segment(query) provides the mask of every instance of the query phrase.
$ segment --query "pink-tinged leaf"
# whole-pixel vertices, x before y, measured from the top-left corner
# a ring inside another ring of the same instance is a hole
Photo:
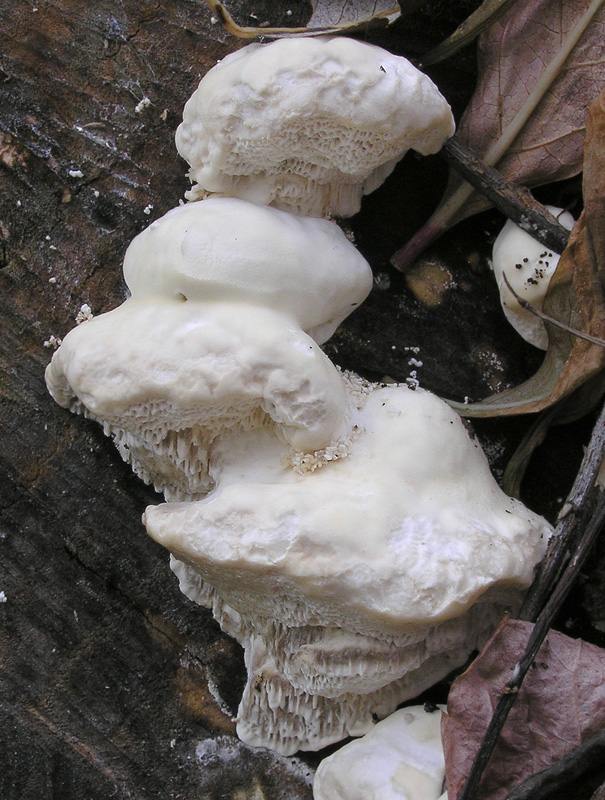
[[[560,759],[576,747],[605,729],[605,650],[579,640],[575,640],[552,630],[546,639],[519,692],[482,780],[480,794],[481,800],[500,800],[516,785]],[[511,678],[514,667],[522,655],[533,625],[523,621],[508,621],[501,626],[469,669],[455,681],[449,694],[447,712],[442,721],[448,795],[449,800],[457,800],[503,688]]]
[[[574,176],[581,171],[586,113],[589,102],[605,88],[605,3],[601,0],[531,0],[515,3],[499,20],[488,28],[479,39],[479,79],[474,95],[458,126],[457,137],[492,166],[496,166],[509,181],[532,187]],[[427,223],[393,259],[395,266],[404,270],[424,247],[456,223],[489,207],[490,203],[472,189],[453,171],[441,203]]]
[[[483,35],[480,41],[480,60],[481,78],[472,101],[462,117],[458,130],[458,137],[480,154],[486,154],[494,141],[498,140],[512,121],[543,73],[546,65],[557,53],[581,16],[590,6],[590,0],[532,0],[514,5],[513,9]],[[551,182],[575,175],[582,170],[584,135],[588,104],[605,86],[605,8],[602,3],[600,9],[520,133],[497,166],[508,180],[530,186]]]

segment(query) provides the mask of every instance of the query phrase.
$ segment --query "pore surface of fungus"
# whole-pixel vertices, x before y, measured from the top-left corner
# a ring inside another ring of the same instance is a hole
[[[216,466],[216,490],[205,499],[194,503],[166,504],[146,509],[145,522],[151,536],[170,549],[179,563],[181,586],[191,598],[212,608],[219,622],[245,646],[249,679],[239,713],[238,735],[250,744],[263,744],[285,752],[318,748],[351,734],[358,735],[372,726],[372,714],[383,716],[458,666],[487,634],[505,608],[515,606],[543,552],[551,529],[545,521],[502,493],[491,475],[484,456],[453,410],[428,392],[397,386],[371,388],[354,399],[346,457],[325,461],[319,470],[294,470],[284,443],[280,466],[271,432],[250,432],[238,448],[230,449]]]
[[[251,44],[226,57],[206,74],[187,104],[176,137],[177,149],[190,165],[189,175],[194,185],[188,196],[192,200],[214,193],[240,197],[313,216],[350,216],[359,210],[362,195],[377,189],[410,147],[422,154],[435,153],[455,130],[450,107],[430,79],[405,59],[375,46],[344,37],[314,37],[278,40],[268,44]]]

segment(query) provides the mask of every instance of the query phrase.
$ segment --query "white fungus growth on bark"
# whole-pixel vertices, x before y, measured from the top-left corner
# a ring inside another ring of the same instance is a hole
[[[194,185],[187,198],[198,199],[217,193],[271,205],[312,216],[350,216],[359,210],[362,196],[378,188],[410,147],[424,155],[437,152],[454,131],[454,122],[450,107],[431,80],[403,57],[395,56],[379,47],[344,37],[319,37],[278,40],[268,44],[251,44],[227,56],[206,74],[185,107],[183,121],[175,136],[178,150],[190,165],[189,177]]]
[[[405,385],[378,386],[337,368],[319,347],[371,291],[371,268],[335,223],[319,217],[356,213],[363,195],[379,186],[409,147],[431,154],[454,132],[450,108],[427,77],[385,50],[348,39],[320,37],[251,45],[231,55],[210,71],[188,103],[177,136],[178,149],[191,163],[192,197],[205,199],[174,208],[135,238],[124,257],[124,274],[131,296],[117,309],[87,319],[65,336],[46,371],[47,386],[58,404],[99,421],[138,475],[164,493],[167,502],[145,511],[148,533],[172,552],[171,564],[187,597],[211,609],[220,626],[243,645],[248,678],[238,712],[237,732],[243,741],[289,754],[366,733],[379,720],[457,667],[489,636],[505,609],[515,609],[545,549],[551,526],[498,489],[481,451],[451,408],[420,388],[414,371]]]
[[[125,255],[124,274],[132,296],[119,308],[91,319],[69,332],[45,373],[49,390],[57,402],[102,423],[136,473],[172,499],[202,495],[214,485],[208,464],[209,452],[224,434],[274,423],[295,451],[311,453],[334,443],[345,417],[344,391],[340,374],[317,345],[329,337],[337,325],[364,300],[371,287],[370,267],[333,221],[303,218],[236,199],[216,198],[174,209],[135,238]]]
[[[552,528],[498,488],[484,456],[449,405],[427,392],[393,384],[354,396],[348,416],[351,436],[346,457],[325,462],[320,469],[296,475],[287,461],[288,449],[269,429],[232,437],[214,463],[215,490],[205,499],[191,503],[165,504],[148,508],[144,520],[149,534],[173,553],[182,588],[190,598],[211,608],[218,621],[245,649],[249,680],[238,714],[238,735],[249,744],[267,746],[284,753],[320,748],[349,735],[361,735],[404,700],[415,696],[459,665],[483,642],[506,608],[515,609],[533,576],[533,567],[542,556]]]
[[[409,706],[394,713],[361,738],[344,746],[321,762],[315,776],[313,787],[313,800],[440,800],[445,779],[445,762],[440,732],[442,707],[427,712],[423,706]]]
[[[560,256],[539,242],[509,219],[494,242],[492,255],[493,267],[500,294],[503,311],[509,322],[526,341],[540,349],[546,350],[548,346],[548,336],[543,321],[529,311],[521,306],[505,282],[505,274],[515,294],[541,312],[551,278],[557,267]],[[566,229],[571,230],[574,224],[574,219],[570,213],[556,207],[546,207]]]

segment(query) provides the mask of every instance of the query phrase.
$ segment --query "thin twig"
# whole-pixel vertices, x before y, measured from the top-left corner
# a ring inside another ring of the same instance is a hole
[[[569,233],[543,205],[537,201],[527,189],[516,185],[505,179],[499,171],[482,160],[454,135],[442,148],[441,153],[455,170],[471,185],[490,200],[496,208],[545,246],[561,254],[567,245]]]
[[[501,135],[492,145],[483,157],[486,164],[494,167],[506,153],[562,70],[567,59],[605,0],[593,0],[565,39],[555,55],[547,65],[524,102],[513,118],[506,126]],[[450,195],[442,202],[422,228],[401,248],[391,257],[391,262],[396,269],[405,272],[425,248],[450,227],[475,190],[466,180]]]
[[[539,310],[525,300],[521,298],[511,285],[505,273],[503,273],[504,282],[521,308],[530,312],[545,322],[569,333],[576,337],[600,346],[605,347],[605,340],[580,331],[569,326],[559,321]]]
[[[597,495],[596,506],[589,520],[572,557],[537,617],[523,655],[514,668],[513,676],[503,689],[488,728],[477,753],[466,782],[459,796],[459,800],[475,800],[479,784],[522,683],[569,591],[595,542],[605,520],[605,492],[595,488],[595,482],[603,457],[605,441],[605,405],[595,427],[579,473],[567,503],[570,510],[564,513],[565,507],[561,512],[555,533],[555,539],[565,538],[568,548],[577,537],[578,527],[585,517],[579,513],[573,519],[574,523],[570,530],[567,521],[579,499],[587,497],[591,490]],[[544,582],[548,589],[552,584],[549,574]],[[560,571],[560,563],[554,573],[556,579]],[[545,593],[540,589],[539,598]],[[567,551],[563,551],[563,559]]]
[[[556,535],[551,538],[546,555],[539,568],[537,575],[524,600],[517,618],[532,622],[536,620],[564,567],[574,550],[581,531],[592,514],[601,491],[596,482],[605,449],[605,410],[602,410],[586,449],[580,469],[569,494],[559,513],[556,526]]]

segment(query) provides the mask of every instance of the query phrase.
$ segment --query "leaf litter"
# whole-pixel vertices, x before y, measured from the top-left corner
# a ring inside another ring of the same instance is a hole
[[[479,78],[474,94],[458,125],[457,138],[512,182],[532,187],[572,177],[581,171],[587,105],[605,88],[605,15],[604,0],[531,0],[515,4],[479,37]],[[428,221],[391,260],[398,269],[405,270],[431,242],[458,222],[491,206],[453,171],[440,204]]]
[[[605,729],[605,650],[581,640],[576,640],[552,630],[541,648],[520,689],[481,784],[481,800],[500,800],[515,786],[527,778],[561,759],[564,755]],[[449,694],[447,713],[442,720],[442,733],[446,762],[448,800],[457,800],[502,690],[511,677],[515,664],[520,660],[533,625],[527,622],[513,620],[502,625],[467,671],[455,681]]]
[[[605,90],[591,105],[588,115],[583,186],[585,207],[571,234],[570,239],[550,283],[543,308],[545,314],[572,328],[600,339],[605,337],[605,301],[603,280],[605,276],[605,192]],[[461,406],[454,404],[465,416],[496,416],[537,412],[549,407],[569,395],[603,370],[605,366],[605,350],[600,346],[575,336],[567,331],[547,324],[549,343],[545,358],[537,372],[521,385],[488,398],[479,403]]]

